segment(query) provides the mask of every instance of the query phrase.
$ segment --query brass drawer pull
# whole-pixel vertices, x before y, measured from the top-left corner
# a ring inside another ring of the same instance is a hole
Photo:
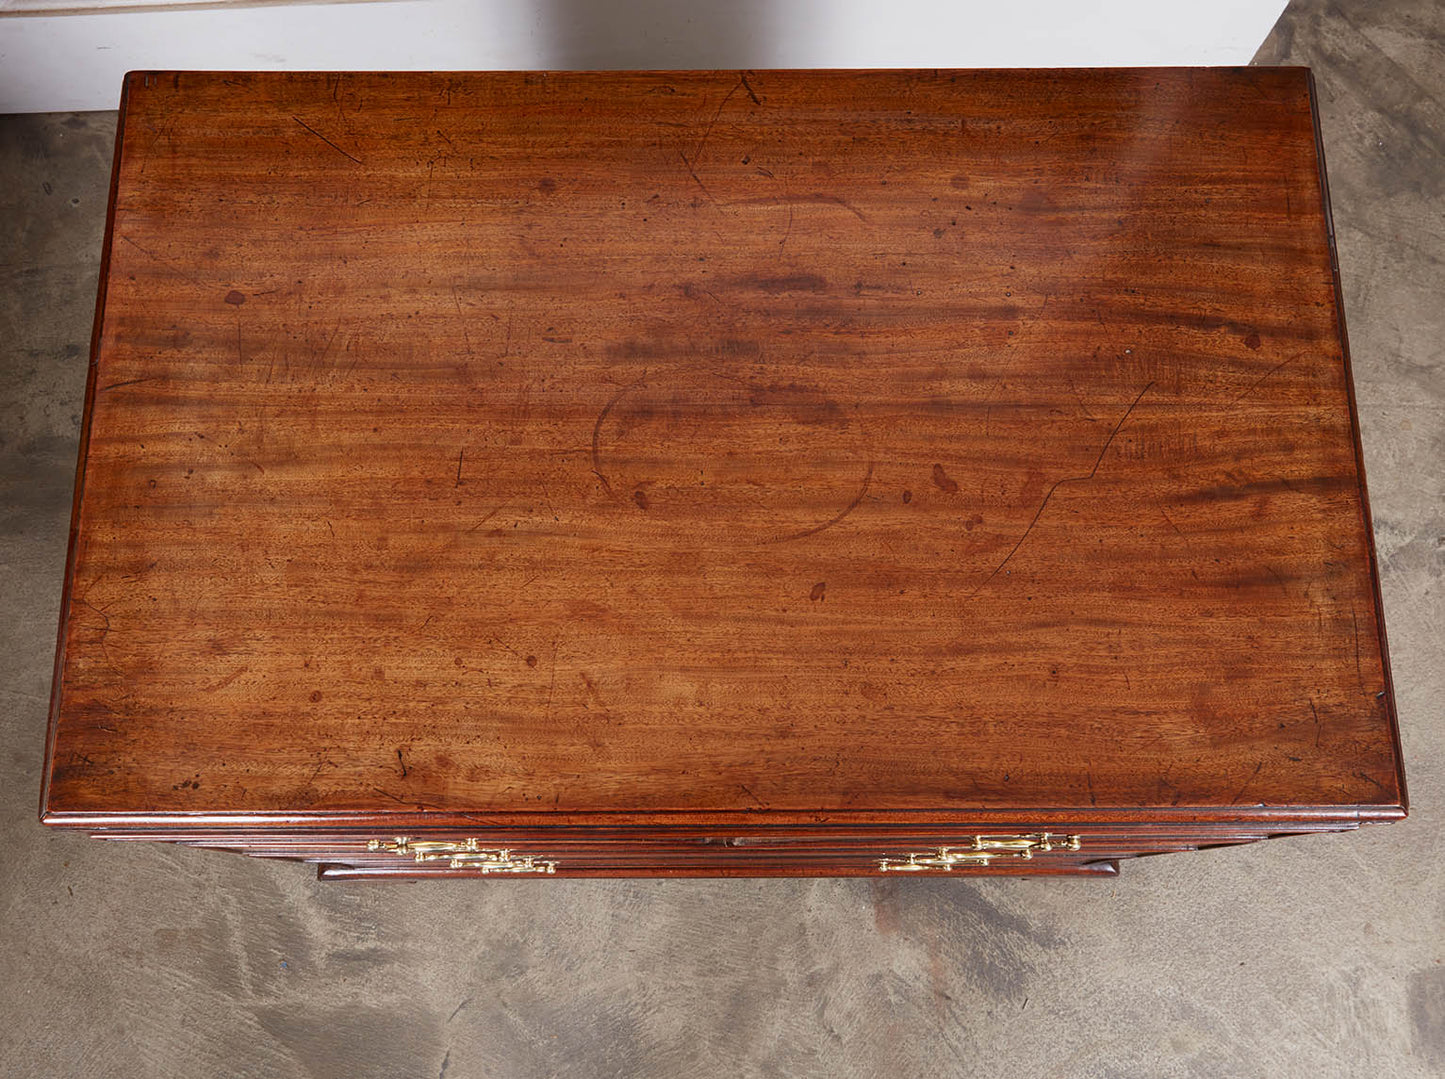
[[[902,858],[884,858],[879,860],[879,870],[886,872],[918,872],[934,870],[949,871],[955,866],[986,866],[997,860],[1031,860],[1036,852],[1047,852],[1057,850],[1076,851],[1081,848],[1080,836],[1045,833],[1033,833],[1021,835],[975,835],[964,845],[956,847],[942,847],[930,852],[908,854]]]
[[[539,859],[531,855],[519,855],[508,849],[484,849],[475,838],[453,841],[413,840],[405,836],[397,836],[391,842],[373,839],[367,843],[367,851],[391,853],[404,857],[411,857],[418,863],[446,860],[450,868],[469,868],[484,873],[531,873],[554,874],[557,866],[557,861]]]

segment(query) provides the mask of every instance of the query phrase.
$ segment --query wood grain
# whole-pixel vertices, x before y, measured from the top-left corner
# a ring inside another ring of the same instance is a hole
[[[1308,72],[1300,69],[1099,71],[365,75],[137,73],[128,82],[62,629],[44,819],[61,824],[198,821],[370,827],[386,821],[503,827],[746,820],[758,826],[1006,819],[1355,821],[1403,816],[1405,797]]]

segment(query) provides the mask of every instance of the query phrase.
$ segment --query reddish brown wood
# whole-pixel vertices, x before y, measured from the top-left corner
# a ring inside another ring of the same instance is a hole
[[[296,855],[333,862],[362,836],[451,832],[544,845],[568,829],[622,829],[621,849],[683,826],[702,844],[747,831],[800,838],[768,863],[779,873],[906,838],[1103,824],[1132,831],[1097,857],[1191,846],[1200,827],[1244,838],[1403,817],[1406,802],[1309,75],[1303,68],[1097,71],[368,75],[137,73],[126,85],[57,663],[43,820],[161,837],[251,835],[250,850],[294,836],[347,835]],[[661,874],[686,846],[617,869]],[[744,862],[724,844],[703,859],[725,871]],[[856,829],[846,842],[809,831],[824,825]]]

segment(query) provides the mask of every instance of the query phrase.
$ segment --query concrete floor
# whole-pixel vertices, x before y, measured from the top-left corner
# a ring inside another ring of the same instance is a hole
[[[1315,67],[1414,815],[1392,827],[1129,863],[1118,881],[473,882],[384,886],[320,885],[305,867],[160,846],[114,846],[38,827],[35,812],[76,445],[114,126],[108,113],[0,119],[0,918],[0,1074],[9,1077],[476,1077],[749,1075],[1097,1077],[1425,1077],[1445,1074],[1445,614],[1445,5],[1430,0],[1370,4],[1292,3],[1259,58]]]

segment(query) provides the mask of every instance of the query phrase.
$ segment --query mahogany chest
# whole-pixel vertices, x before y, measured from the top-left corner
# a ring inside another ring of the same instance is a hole
[[[1120,859],[1403,818],[1406,800],[1310,74],[1271,69],[379,74],[133,73],[124,88],[57,654],[41,819],[111,839],[161,840],[320,863],[322,876],[1113,874]]]

